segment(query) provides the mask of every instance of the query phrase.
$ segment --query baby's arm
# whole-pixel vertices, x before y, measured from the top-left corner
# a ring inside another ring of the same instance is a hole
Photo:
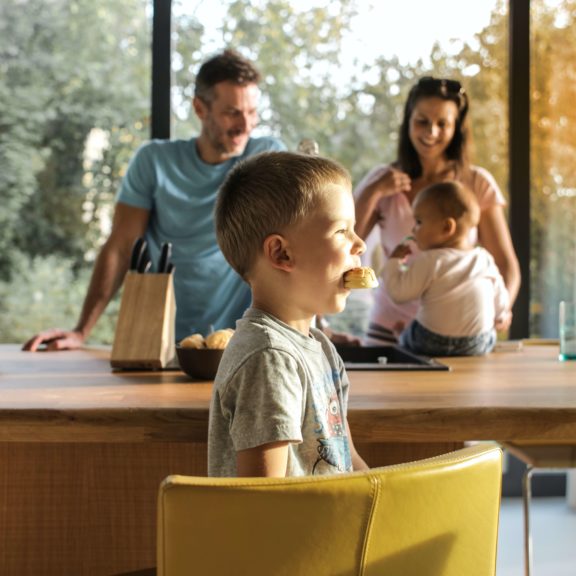
[[[288,456],[288,447],[291,442],[285,441],[266,444],[249,449],[243,450],[237,452],[237,473],[239,477],[285,477],[287,468]]]
[[[401,254],[410,249],[409,247],[401,244],[395,248],[383,267],[382,276],[389,296],[394,302],[399,304],[419,299],[428,288],[435,276],[436,263],[435,259],[427,256],[428,253],[424,252],[416,256],[408,265],[404,265]]]

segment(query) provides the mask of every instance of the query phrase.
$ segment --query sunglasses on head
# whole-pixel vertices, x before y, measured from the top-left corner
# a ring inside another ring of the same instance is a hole
[[[438,92],[444,96],[451,95],[465,95],[465,90],[459,81],[455,80],[436,78],[428,76],[426,77],[422,77],[418,82],[417,87],[428,92]]]

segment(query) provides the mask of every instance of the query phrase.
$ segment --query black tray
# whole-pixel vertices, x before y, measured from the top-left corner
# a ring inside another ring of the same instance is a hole
[[[345,366],[347,370],[363,370],[420,371],[434,370],[449,371],[450,367],[428,357],[415,354],[399,346],[393,345],[388,346],[366,347],[352,347],[338,346],[337,349],[344,362]]]

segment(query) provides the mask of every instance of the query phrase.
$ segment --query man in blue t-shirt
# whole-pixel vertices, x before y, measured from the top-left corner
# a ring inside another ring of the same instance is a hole
[[[174,280],[177,308],[176,335],[177,341],[194,332],[207,333],[211,329],[233,327],[250,303],[250,288],[228,265],[217,244],[213,221],[213,209],[218,190],[230,170],[238,161],[263,151],[285,150],[285,146],[273,137],[251,138],[250,134],[258,122],[257,108],[260,74],[251,63],[233,51],[227,50],[205,62],[198,72],[193,103],[195,112],[202,124],[200,136],[186,141],[152,141],[142,146],[132,159],[118,195],[111,234],[98,256],[78,323],[73,330],[50,329],[37,334],[24,344],[24,350],[36,351],[41,344],[52,350],[80,348],[111,299],[120,287],[128,270],[132,248],[138,237],[145,236],[153,262],[157,262],[162,244],[169,241],[173,247],[172,261],[175,266]]]

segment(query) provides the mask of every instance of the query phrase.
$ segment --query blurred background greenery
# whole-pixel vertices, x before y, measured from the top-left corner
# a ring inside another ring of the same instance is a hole
[[[136,148],[149,138],[151,63],[151,3],[147,0],[6,0],[0,6],[0,342],[21,342],[42,328],[75,326],[95,256],[109,230],[114,198],[129,159]],[[373,166],[395,158],[397,132],[407,91],[420,75],[460,78],[470,95],[474,145],[473,162],[490,170],[506,194],[508,179],[508,6],[504,0],[481,0],[487,16],[471,38],[440,38],[416,60],[377,51],[350,47],[350,34],[363,34],[354,25],[367,2],[344,0],[300,2],[283,0],[222,1],[218,5],[218,17],[209,21],[203,16],[207,3],[173,1],[172,137],[189,138],[199,131],[190,107],[195,75],[201,60],[229,45],[256,61],[264,76],[260,134],[276,134],[293,150],[304,136],[317,139],[322,154],[337,159],[350,169],[355,183]],[[532,247],[531,278],[523,280],[531,289],[531,333],[535,336],[556,336],[558,299],[573,297],[576,274],[575,244],[576,184],[572,167],[576,149],[576,70],[576,0],[532,0],[532,186]],[[370,303],[369,294],[354,295],[344,315],[332,319],[334,328],[361,333]],[[112,343],[119,299],[115,299],[91,336],[91,342]],[[382,29],[404,27],[407,36],[415,34],[421,0],[404,0],[414,10],[410,21],[397,21],[392,3]],[[438,19],[455,18],[441,4],[459,5],[457,19],[470,18],[464,4],[443,0],[435,3]]]

